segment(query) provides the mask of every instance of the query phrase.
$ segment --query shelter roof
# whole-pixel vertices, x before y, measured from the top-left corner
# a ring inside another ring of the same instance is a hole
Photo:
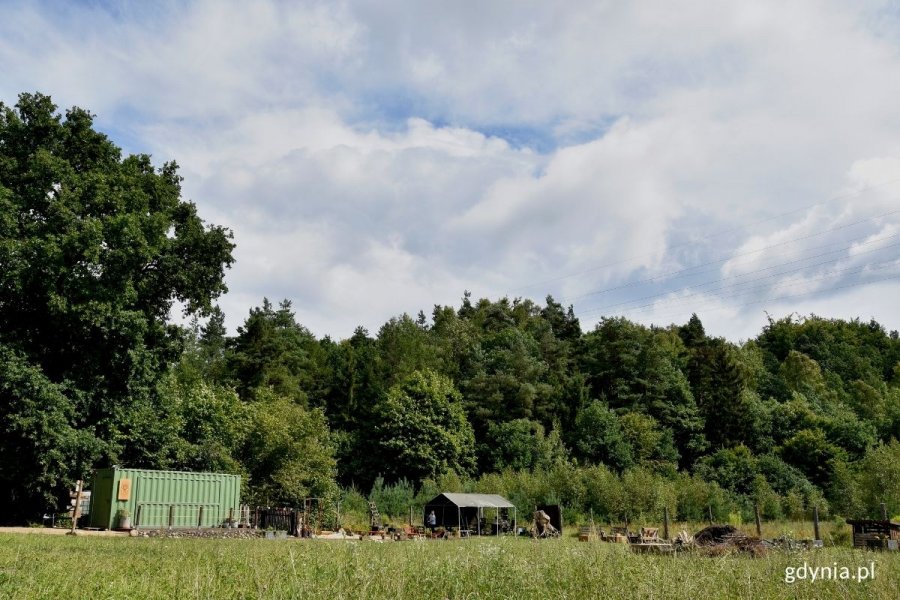
[[[900,522],[890,520],[874,519],[847,519],[845,523],[855,526],[879,526],[888,529],[900,530]]]
[[[500,495],[492,494],[454,493],[442,493],[430,501],[428,505],[438,504],[442,504],[442,498],[459,507],[508,508],[514,508],[514,505]]]

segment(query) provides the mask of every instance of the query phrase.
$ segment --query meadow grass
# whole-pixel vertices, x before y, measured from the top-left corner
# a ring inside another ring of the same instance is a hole
[[[0,534],[0,598],[86,598],[92,600],[108,598],[391,598],[594,598],[897,598],[900,593],[900,553],[875,553],[835,547],[820,550],[770,554],[762,558],[731,555],[712,558],[685,554],[674,556],[634,555],[621,545],[573,540],[486,539],[394,542],[298,540],[228,540],[78,537]],[[847,566],[855,575],[857,567],[875,563],[875,575],[872,581],[785,581],[785,567],[799,567],[805,563],[811,566]]]
[[[811,520],[803,521],[765,521],[761,523],[762,538],[771,539],[786,537],[796,540],[811,540],[814,536],[814,526]],[[852,542],[851,528],[843,518],[820,521],[819,533],[826,546],[851,546]],[[670,535],[674,536],[683,530],[693,534],[706,527],[710,523],[698,522],[672,522],[670,526]],[[632,531],[639,531],[641,526],[658,527],[662,536],[663,526],[661,521],[644,521],[629,524],[628,529]],[[749,536],[756,537],[756,531],[755,522],[733,523],[738,530]],[[609,524],[595,524],[597,530],[603,529],[609,532],[612,525],[623,525],[623,523],[617,523]]]

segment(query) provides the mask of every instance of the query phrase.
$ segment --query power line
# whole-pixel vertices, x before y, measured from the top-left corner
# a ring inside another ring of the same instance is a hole
[[[793,264],[848,250],[855,246],[851,245],[846,247],[819,254],[769,266],[745,273],[687,286],[680,288],[600,307],[587,309],[584,314],[588,314],[654,298],[661,297],[691,289],[699,288],[739,278]],[[839,257],[811,264],[749,280],[738,282],[729,287],[737,287],[760,281],[774,278],[808,269],[833,263],[845,257]],[[865,243],[855,245],[858,247],[886,241],[900,237],[900,233],[875,239]],[[900,243],[879,247],[856,254],[856,256],[879,252],[889,248],[900,246]],[[723,289],[730,286],[725,285],[715,289]]]
[[[711,306],[687,309],[694,313],[702,313],[716,312],[727,310],[735,310],[769,302],[777,302],[787,300],[792,300],[814,295],[822,292],[822,290],[818,290],[799,294],[769,298],[765,298],[760,300],[734,305],[709,307]],[[839,286],[836,286],[824,291],[825,293],[839,290],[877,284],[888,281],[900,280],[900,274],[877,279]],[[654,320],[661,321],[672,319],[684,314],[686,309],[682,309],[677,311],[671,311],[658,315],[654,315]]]
[[[900,176],[877,184],[865,186],[858,190],[836,195],[824,200],[808,204],[795,209],[760,219],[751,223],[722,230],[706,235],[694,240],[673,245],[667,249],[670,250],[693,245],[699,241],[703,241],[741,230],[766,222],[774,220],[809,209],[816,206],[829,204],[834,201],[858,196],[866,192],[880,188],[900,181]],[[654,255],[656,253],[646,253],[627,257],[588,269],[524,285],[514,289],[513,291],[528,289],[591,273],[639,259]]]
[[[837,290],[868,285],[900,278],[900,273],[879,279],[863,281],[839,286],[835,286],[822,290],[815,290],[794,295],[775,297],[769,297],[756,301],[746,302],[741,304],[719,307],[715,310],[735,309],[753,305],[792,299],[810,295],[828,293]],[[673,299],[679,301],[673,304],[664,305],[664,310],[668,310],[663,315],[674,315],[681,314],[686,309],[696,312],[700,310],[711,310],[701,305],[699,309],[689,303],[680,302],[684,299]],[[734,296],[726,294],[714,294],[704,297],[706,301],[716,298],[723,300],[732,300],[751,293],[756,290],[750,290]],[[856,273],[868,270],[878,270],[896,266],[896,263],[886,263],[875,267],[865,267],[857,268]],[[630,308],[619,312],[624,313],[631,313],[647,309],[656,305],[656,302],[642,306]],[[787,286],[803,284],[813,281],[818,281],[841,273],[833,273],[823,276],[804,280]],[[667,318],[667,316],[656,315],[657,318]],[[671,311],[674,307],[678,307],[679,311]]]
[[[799,282],[787,283],[784,287],[789,287],[832,278],[841,275],[852,275],[862,273],[868,271],[874,271],[896,266],[892,263],[883,263],[876,266],[870,266],[866,265],[836,270],[816,277],[807,278]],[[760,292],[769,288],[771,286],[764,285],[740,291],[736,294],[731,294],[729,291],[721,294],[714,294],[702,295],[704,301],[706,298],[735,299],[744,296],[751,296],[756,292]],[[677,298],[672,298],[673,302],[668,303],[668,307],[690,306],[700,294],[693,294]],[[650,303],[639,306],[623,309],[623,312],[630,312],[654,306],[656,303]]]
[[[691,271],[707,266],[724,263],[741,257],[748,256],[776,248],[782,247],[829,233],[846,229],[867,222],[900,213],[900,209],[884,213],[807,235],[795,238],[750,251],[733,255],[725,258],[705,262],[694,266],[615,286],[585,293],[579,296],[560,298],[560,303],[571,303],[577,300],[630,287],[663,279],[671,279],[675,276],[689,276]],[[833,242],[811,248],[812,249],[823,248],[833,245]],[[861,236],[853,239],[863,239],[867,236]]]

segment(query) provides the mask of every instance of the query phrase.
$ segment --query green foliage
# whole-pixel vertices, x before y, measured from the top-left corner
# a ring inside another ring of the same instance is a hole
[[[166,381],[162,395],[170,397],[174,405],[170,413],[178,422],[177,442],[179,446],[172,467],[185,470],[242,474],[243,468],[238,455],[248,435],[248,425],[253,407],[241,402],[234,391],[228,388],[209,384],[204,381],[197,381],[193,385],[180,383],[173,376]]]
[[[378,422],[376,427],[379,456],[382,460],[383,474],[393,480],[404,478],[419,480],[451,471],[471,473],[475,466],[475,439],[462,405],[460,393],[449,379],[430,370],[416,371],[404,380],[391,388],[377,407]]]
[[[354,487],[341,489],[339,496],[339,513],[340,519],[336,526],[352,531],[359,531],[364,530],[370,526],[368,503],[367,498]]]
[[[25,442],[15,426],[0,441],[0,455],[16,456],[23,470],[39,473],[33,491],[6,498],[14,506],[4,516],[25,512],[39,516],[46,504],[32,503],[33,495],[59,496],[75,477],[87,477],[90,465],[113,461],[148,467],[169,461],[168,417],[154,415],[166,409],[165,400],[158,397],[158,381],[181,350],[181,330],[167,323],[170,310],[178,300],[188,314],[210,312],[214,298],[226,290],[222,275],[232,261],[231,233],[220,227],[204,225],[193,204],[181,198],[181,179],[174,161],[155,169],[147,155],[122,157],[120,149],[93,128],[93,115],[76,107],[60,115],[49,97],[39,94],[22,94],[14,108],[0,103],[0,343],[18,358],[5,376],[8,391],[2,400],[4,412],[16,416],[12,422],[24,423],[30,406],[38,406],[28,437],[40,433],[45,441],[36,444]],[[10,470],[0,485],[18,487]]]
[[[416,495],[412,484],[404,478],[392,484],[385,484],[383,477],[378,477],[374,483],[368,499],[376,504],[381,515],[387,517],[396,522],[407,522],[409,510],[414,503]],[[416,510],[416,518],[420,515],[421,510]]]
[[[380,357],[376,343],[363,327],[358,327],[349,339],[336,343],[326,337],[320,343],[323,353],[317,385],[318,390],[316,404],[324,407],[334,428],[346,431],[351,438],[372,423],[374,407],[384,392],[385,386],[380,376]],[[363,463],[352,461],[345,464],[356,473],[361,473],[369,466]],[[355,452],[361,450],[354,445]]]
[[[695,473],[706,480],[715,481],[724,488],[738,494],[747,495],[753,491],[754,483],[758,468],[756,460],[749,449],[744,446],[738,446],[734,448],[721,450],[700,460],[695,469]]]
[[[66,389],[49,381],[39,369],[28,363],[25,357],[0,344],[0,435],[4,451],[0,453],[0,513],[3,519],[12,522],[23,520],[37,512],[57,506],[59,490],[66,488],[97,459],[103,449],[103,443],[87,431],[80,431],[76,426],[77,418],[66,395]]]
[[[759,509],[761,518],[768,520],[780,520],[783,516],[782,509],[779,495],[775,491],[763,475],[756,475],[753,480],[749,496],[748,496]]]
[[[576,418],[573,436],[574,448],[578,457],[591,463],[603,463],[620,472],[634,463],[634,455],[633,450],[623,431],[622,426],[616,414],[600,401],[593,401],[580,411]]]
[[[335,482],[336,463],[325,416],[319,409],[307,409],[289,399],[275,395],[271,390],[257,390],[256,399],[247,406],[249,423],[247,435],[241,451],[241,460],[249,475],[252,500],[263,505],[283,504],[297,507],[306,496],[333,499],[338,495]]]
[[[238,328],[238,335],[231,342],[226,353],[226,359],[237,389],[242,398],[249,399],[257,388],[270,388],[277,394],[301,404],[307,405],[308,390],[313,389],[314,363],[313,357],[320,348],[311,333],[295,321],[290,301],[283,300],[276,311],[268,300],[264,298],[263,307],[252,309],[244,325]]]
[[[543,502],[561,502],[569,515],[591,510],[610,519],[657,512],[665,505],[684,518],[705,518],[709,506],[719,518],[747,518],[754,503],[770,518],[803,516],[814,506],[862,515],[896,495],[897,440],[900,436],[900,337],[877,323],[816,317],[770,319],[758,337],[739,346],[708,335],[699,317],[662,329],[604,316],[593,330],[583,334],[574,310],[548,296],[543,307],[525,298],[476,299],[466,291],[459,307],[434,306],[430,325],[424,312],[392,318],[373,337],[361,326],[347,340],[318,339],[296,320],[289,300],[253,308],[235,336],[226,335],[224,314],[212,303],[225,289],[223,273],[233,263],[231,233],[201,221],[193,204],[183,199],[177,164],[154,167],[147,155],[126,156],[94,126],[92,114],[76,107],[61,115],[47,96],[23,93],[14,107],[0,105],[0,488],[1,518],[26,521],[59,501],[74,480],[105,464],[244,473],[254,501],[292,504],[309,495],[337,499],[336,481],[368,490],[392,511],[419,505],[437,492],[471,489],[508,494],[524,511]],[[194,318],[187,328],[169,323],[169,312],[177,302]]]
[[[418,323],[405,314],[400,317],[391,319],[378,331],[377,346],[380,357],[379,366],[383,372],[382,378],[388,386],[398,383],[418,370],[431,369],[438,369],[440,365],[439,356],[435,350],[435,345],[424,324]]]
[[[673,442],[672,433],[669,429],[660,427],[654,418],[639,412],[630,411],[625,413],[619,418],[623,434],[633,451],[635,459],[638,464],[663,468],[668,465],[673,470],[678,462],[679,456]]]
[[[718,484],[699,475],[680,474],[676,481],[677,507],[677,519],[685,521],[704,521],[708,519],[709,510],[712,510],[713,516],[720,519],[733,511],[734,506],[727,494]]]
[[[869,451],[859,465],[858,478],[858,485],[862,498],[860,516],[881,518],[879,504],[885,503],[889,515],[900,514],[900,442],[893,440],[889,443],[883,444]]]
[[[644,468],[639,467],[623,472],[622,481],[623,492],[628,501],[626,509],[628,520],[636,519],[640,521],[647,519],[658,519],[665,506],[673,507],[676,503],[677,495],[674,484],[665,477],[661,477]]]
[[[846,460],[847,456],[843,449],[828,442],[824,433],[818,429],[803,429],[788,440],[781,449],[781,455],[789,463],[796,466],[815,484],[824,488],[829,484],[834,462],[840,460]]]
[[[533,417],[535,406],[542,401],[541,395],[550,394],[549,386],[541,381],[545,377],[547,366],[540,360],[536,341],[520,329],[510,327],[486,333],[482,338],[481,347],[482,354],[476,364],[476,373],[463,387],[468,412],[475,430],[480,433],[485,432],[490,424],[502,420]],[[489,312],[489,317],[500,319],[496,312]]]
[[[632,323],[622,318],[604,318],[594,331],[584,336],[581,367],[586,374],[591,393],[596,398],[605,398],[611,409],[642,412],[656,419],[664,427],[671,428],[679,455],[686,463],[704,451],[707,443],[703,434],[703,421],[687,379],[679,367],[679,358],[665,352],[672,345],[658,343],[660,338],[668,340],[666,335]]]
[[[524,469],[530,470],[540,467],[548,467],[559,459],[564,458],[565,450],[561,445],[557,436],[546,436],[542,424],[526,419],[519,419],[490,425],[485,441],[480,447],[481,461],[487,471],[501,471],[507,468],[518,470]]]
[[[745,374],[741,371],[737,357],[738,351],[732,346],[721,339],[704,338],[695,339],[689,347],[686,372],[696,403],[705,421],[705,437],[714,448],[732,445],[740,441],[746,430],[746,423],[742,420],[745,413],[742,403],[745,386]]]

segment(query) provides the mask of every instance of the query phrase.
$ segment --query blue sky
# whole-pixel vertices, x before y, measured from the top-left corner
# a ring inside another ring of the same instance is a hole
[[[872,319],[898,330],[900,196],[900,52],[897,10],[892,2],[569,2],[385,2],[5,2],[0,7],[0,100],[11,103],[22,90],[49,93],[60,106],[82,105],[97,114],[97,125],[129,152],[150,152],[158,164],[174,158],[182,167],[185,192],[208,221],[234,229],[237,261],[227,277],[230,292],[220,300],[232,331],[264,297],[292,299],[299,320],[317,334],[347,337],[358,324],[375,331],[390,316],[457,302],[466,288],[476,296],[553,296],[573,303],[587,328],[604,315],[622,315],[646,323],[683,322],[696,310],[711,333],[738,340],[756,335],[768,315],[805,314]]]

